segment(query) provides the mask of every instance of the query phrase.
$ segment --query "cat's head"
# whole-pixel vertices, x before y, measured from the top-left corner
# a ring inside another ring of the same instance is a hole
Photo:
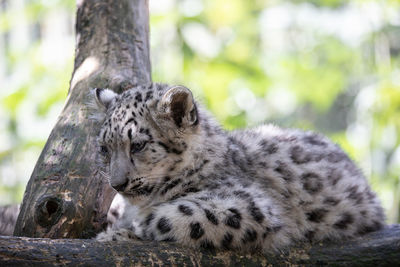
[[[98,136],[98,143],[99,151],[106,168],[104,174],[109,179],[111,186],[124,196],[132,199],[136,198],[140,199],[165,188],[174,173],[178,173],[184,164],[187,157],[187,151],[190,141],[198,132],[199,118],[198,110],[191,91],[183,86],[170,86],[163,84],[153,84],[146,86],[138,86],[126,91],[121,94],[117,94],[108,89],[94,89],[93,93],[99,111],[103,113],[103,123]]]

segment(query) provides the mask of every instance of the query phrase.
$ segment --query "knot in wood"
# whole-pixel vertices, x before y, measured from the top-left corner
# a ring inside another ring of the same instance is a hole
[[[46,196],[44,197],[43,197],[39,200],[35,210],[36,210],[35,215],[35,219],[38,224],[43,227],[47,227],[52,226],[57,223],[57,222],[60,218],[62,214],[63,200],[56,196]]]

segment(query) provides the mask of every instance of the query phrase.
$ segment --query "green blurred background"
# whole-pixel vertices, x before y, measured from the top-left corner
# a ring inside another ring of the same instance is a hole
[[[294,127],[322,132],[341,145],[359,165],[380,197],[387,212],[389,223],[400,222],[400,180],[400,0],[375,1],[363,0],[348,1],[336,0],[291,1],[275,0],[150,0],[151,26],[151,49],[153,80],[188,85],[199,100],[209,107],[221,123],[228,129],[238,128],[271,122],[284,127]],[[75,0],[0,0],[0,204],[19,203],[38,156],[62,108],[66,98],[73,65]]]

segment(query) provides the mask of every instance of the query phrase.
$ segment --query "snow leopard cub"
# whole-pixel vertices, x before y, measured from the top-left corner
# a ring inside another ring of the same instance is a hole
[[[97,106],[104,112],[104,120],[98,139],[100,153],[104,158],[104,170],[111,185],[125,200],[128,207],[124,215],[110,228],[96,237],[101,241],[139,239],[175,242],[192,248],[227,249],[246,251],[262,250],[267,251],[285,248],[297,242],[350,238],[380,229],[384,224],[384,214],[378,199],[371,190],[361,172],[341,149],[326,138],[314,133],[283,129],[268,124],[256,128],[229,132],[223,130],[213,119],[193,98],[191,91],[185,87],[154,83],[146,86],[139,86],[126,91],[119,95],[108,89],[94,89]]]

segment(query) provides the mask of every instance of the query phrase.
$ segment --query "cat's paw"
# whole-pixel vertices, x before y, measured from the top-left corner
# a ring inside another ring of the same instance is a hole
[[[116,241],[124,241],[137,240],[139,239],[135,234],[133,231],[126,229],[119,229],[117,230],[109,230],[102,232],[97,235],[96,240],[101,242]]]

